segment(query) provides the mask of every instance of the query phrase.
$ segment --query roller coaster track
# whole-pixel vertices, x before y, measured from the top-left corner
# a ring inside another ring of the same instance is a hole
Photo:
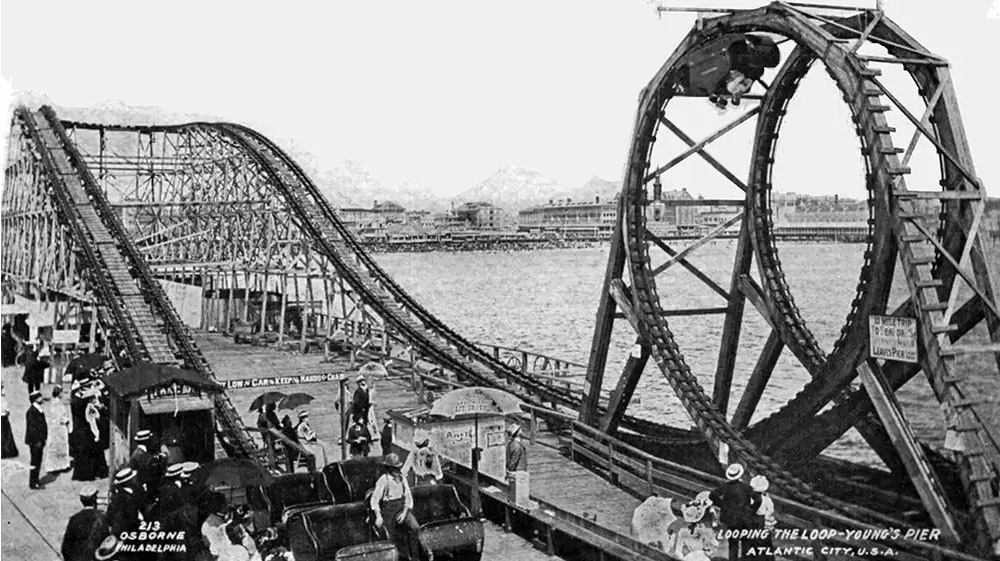
[[[983,196],[964,148],[963,133],[944,63],[880,14],[881,25],[869,27],[873,40],[886,42],[893,57],[914,62],[908,68],[928,106],[935,91],[946,91],[932,121],[944,176],[941,182],[944,192],[908,193],[904,177],[910,170],[901,163],[884,113],[897,101],[878,81],[879,74],[846,44],[865,29],[868,20],[848,19],[817,24],[793,6],[777,2],[768,7],[734,13],[704,22],[685,39],[642,94],[624,187],[626,241],[638,313],[654,359],[693,420],[714,446],[727,445],[732,455],[800,501],[840,509],[835,503],[798,479],[767,454],[787,443],[804,420],[811,419],[827,402],[848,403],[848,390],[867,343],[866,317],[884,313],[897,254],[910,291],[913,315],[917,317],[927,357],[921,363],[939,400],[953,408],[969,446],[957,454],[970,511],[975,514],[976,528],[970,538],[1000,539],[1000,502],[995,485],[1000,446],[952,359],[960,352],[951,346],[949,338],[960,326],[947,323],[948,295],[957,276],[958,254],[971,252],[978,277],[985,279],[983,307],[993,306],[987,263],[970,245],[976,223],[967,210],[961,221],[942,211],[936,237],[916,220],[922,216],[916,204],[918,197],[968,199],[967,209]],[[794,39],[798,44],[762,100],[748,186],[747,217],[771,323],[783,342],[813,377],[790,402],[743,433],[735,429],[713,404],[693,374],[671,332],[658,290],[646,232],[646,188],[656,128],[674,92],[671,75],[682,56],[724,33],[773,33]],[[819,59],[838,86],[852,114],[866,162],[870,212],[869,235],[859,282],[845,325],[831,355],[823,353],[794,302],[776,253],[769,200],[777,134],[788,103],[811,64]]]
[[[215,381],[214,376],[206,360],[194,343],[190,334],[130,238],[53,110],[46,106],[34,113],[20,106],[14,115],[32,141],[51,185],[51,193],[59,215],[81,249],[106,321],[116,362],[133,364],[146,361],[169,365],[181,364]],[[224,433],[239,453],[250,458],[259,459],[257,448],[227,396],[223,391],[213,398]]]
[[[315,246],[334,262],[353,288],[363,295],[363,299],[412,342],[426,356],[455,371],[460,378],[478,384],[505,389],[530,402],[547,401],[573,408],[579,407],[582,398],[580,394],[567,388],[552,387],[500,361],[454,331],[416,301],[380,267],[336,214],[333,207],[307,175],[292,159],[263,135],[241,125],[226,123],[207,125],[225,133],[255,155],[261,164],[277,181],[285,196],[311,235]],[[660,434],[665,427],[649,421],[629,416],[622,422],[628,427],[645,434]],[[351,255],[357,260],[357,264],[352,262]]]

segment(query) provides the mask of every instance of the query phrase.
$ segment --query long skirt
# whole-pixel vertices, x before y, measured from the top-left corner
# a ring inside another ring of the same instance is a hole
[[[314,454],[316,462],[316,467],[319,469],[326,466],[328,462],[328,457],[325,444],[322,440],[318,440],[311,442],[303,442],[302,445]]]
[[[18,451],[15,440],[13,436],[9,416],[5,414],[2,417],[2,458],[12,458],[18,456]]]
[[[79,436],[78,453],[74,462],[73,480],[82,481],[91,481],[107,477],[108,473],[108,467],[103,450],[90,431],[86,430]]]
[[[69,452],[69,433],[67,424],[58,424],[50,430],[45,448],[43,465],[48,472],[59,472],[67,470],[71,467]]]

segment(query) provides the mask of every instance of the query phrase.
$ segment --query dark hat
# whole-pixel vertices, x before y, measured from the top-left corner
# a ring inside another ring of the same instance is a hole
[[[118,552],[121,546],[121,542],[113,535],[108,535],[101,543],[95,552],[94,557],[97,561],[107,561],[113,559],[114,555]]]
[[[402,467],[402,462],[397,454],[391,453],[384,456],[383,461],[383,465],[390,468],[398,468]]]

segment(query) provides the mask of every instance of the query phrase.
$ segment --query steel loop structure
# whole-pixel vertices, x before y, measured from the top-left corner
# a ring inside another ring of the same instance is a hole
[[[814,504],[836,505],[795,474],[849,429],[855,426],[886,465],[912,481],[931,520],[950,539],[986,552],[1000,540],[1000,449],[995,428],[968,385],[966,355],[979,355],[995,377],[1000,359],[996,264],[989,264],[979,230],[986,194],[974,170],[946,60],[928,51],[879,10],[821,10],[814,6],[778,2],[758,9],[723,12],[698,22],[641,93],[620,206],[620,227],[614,234],[588,372],[589,393],[580,410],[581,421],[614,434],[650,356],[716,454],[722,449],[753,472],[764,474],[785,492]],[[772,175],[783,118],[807,71],[818,64],[826,70],[850,111],[864,160],[869,213],[867,241],[855,295],[840,334],[830,353],[821,348],[796,304],[777,250],[771,205]],[[683,258],[738,220],[734,218],[685,250],[675,250],[649,229],[650,209],[671,167],[696,153],[746,193],[739,205],[739,235],[729,288],[720,287]],[[717,70],[702,60],[721,51],[732,64],[734,45],[742,48],[788,42],[794,44],[767,85],[758,74],[749,76],[764,89],[758,96],[746,91],[746,99],[759,101],[727,126],[696,143],[667,116],[669,103],[684,97],[728,96],[725,73],[718,90],[696,91],[695,78]],[[949,491],[934,466],[945,464],[916,442],[892,392],[923,370],[938,401],[954,415],[962,443],[953,450],[962,489]],[[705,391],[668,325],[671,317],[725,313],[715,370],[713,392]],[[917,319],[921,360],[917,365],[869,357],[869,319],[873,314]],[[730,417],[729,402],[746,301],[762,315],[771,333],[747,378],[747,389]],[[811,378],[784,405],[754,424],[749,423],[783,348],[788,350]],[[657,275],[677,264],[685,266],[727,301],[723,307],[679,311],[668,290],[657,286]],[[603,413],[597,407],[615,318],[626,317],[643,352],[630,357]],[[757,124],[745,183],[711,156],[704,146],[755,116]],[[916,141],[932,142],[939,158],[939,190],[910,190],[905,178]],[[912,114],[882,82],[877,64],[901,65],[915,83],[924,104],[924,116]],[[691,148],[664,164],[653,161],[656,137],[673,132]],[[917,130],[906,149],[898,147],[885,113],[899,109]],[[910,297],[897,309],[886,309],[894,276],[904,277]],[[976,345],[962,337],[979,322],[985,322],[990,340]],[[888,56],[863,55],[871,45],[883,47]],[[962,302],[957,297],[960,287],[972,294]]]

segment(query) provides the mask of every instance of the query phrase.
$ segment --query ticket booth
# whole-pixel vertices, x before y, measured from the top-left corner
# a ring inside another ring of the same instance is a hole
[[[110,395],[110,431],[111,473],[128,463],[135,434],[140,430],[151,430],[154,436],[151,451],[159,450],[161,444],[169,441],[178,447],[181,461],[209,462],[215,458],[215,413],[213,396],[223,391],[220,385],[197,372],[151,363],[141,363],[133,367],[110,374],[104,379]]]

